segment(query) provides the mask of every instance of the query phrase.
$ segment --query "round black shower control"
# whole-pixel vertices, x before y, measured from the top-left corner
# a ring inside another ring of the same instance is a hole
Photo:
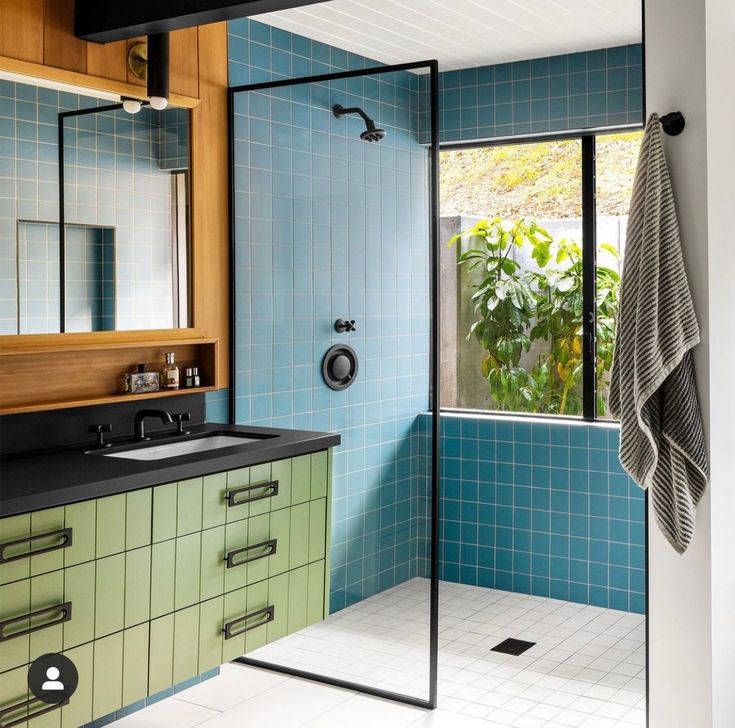
[[[359,365],[357,354],[351,347],[344,345],[337,345],[327,351],[322,362],[322,372],[325,383],[333,390],[344,390],[353,384],[357,376]]]

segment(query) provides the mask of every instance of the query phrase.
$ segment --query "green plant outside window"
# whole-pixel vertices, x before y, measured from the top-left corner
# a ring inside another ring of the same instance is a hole
[[[450,246],[465,238],[471,247],[458,258],[459,264],[479,273],[472,298],[476,319],[468,334],[468,339],[474,336],[486,353],[479,365],[496,410],[507,412],[576,416],[582,415],[583,338],[583,270],[581,245],[570,239],[555,239],[533,220],[523,218],[510,222],[496,218],[483,220],[452,238]],[[597,337],[596,344],[597,416],[605,416],[607,382],[611,370],[620,283],[619,271],[609,267],[597,266]],[[514,252],[528,248],[536,269],[523,268],[514,258]],[[620,254],[614,246],[604,244],[599,247],[619,260]],[[528,359],[532,348],[538,355]]]

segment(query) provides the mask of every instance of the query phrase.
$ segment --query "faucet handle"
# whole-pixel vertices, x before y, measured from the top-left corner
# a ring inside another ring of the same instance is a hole
[[[357,331],[356,324],[356,320],[338,319],[335,323],[335,330],[340,333],[346,333],[353,332]]]
[[[112,445],[109,443],[104,443],[104,433],[110,433],[113,429],[111,424],[96,424],[88,426],[88,432],[97,434],[97,447],[109,447]]]
[[[189,434],[189,431],[184,431],[184,422],[191,419],[191,413],[181,412],[183,413],[172,414],[172,420],[177,423],[177,429],[175,434]]]

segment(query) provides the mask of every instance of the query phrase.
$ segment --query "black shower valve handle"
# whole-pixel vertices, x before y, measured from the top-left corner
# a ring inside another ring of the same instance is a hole
[[[356,320],[338,319],[335,324],[335,330],[340,333],[346,333],[353,332],[357,331],[356,324]]]

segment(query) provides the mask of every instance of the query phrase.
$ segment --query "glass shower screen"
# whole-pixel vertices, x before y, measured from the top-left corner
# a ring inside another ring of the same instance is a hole
[[[332,454],[331,533],[325,546],[328,593],[327,618],[248,653],[242,661],[433,708],[436,695],[437,587],[435,568],[437,419],[431,414],[438,401],[436,307],[434,276],[437,256],[435,62],[360,70],[232,88],[230,92],[231,127],[233,308],[231,419],[237,423],[339,433],[342,441]]]

